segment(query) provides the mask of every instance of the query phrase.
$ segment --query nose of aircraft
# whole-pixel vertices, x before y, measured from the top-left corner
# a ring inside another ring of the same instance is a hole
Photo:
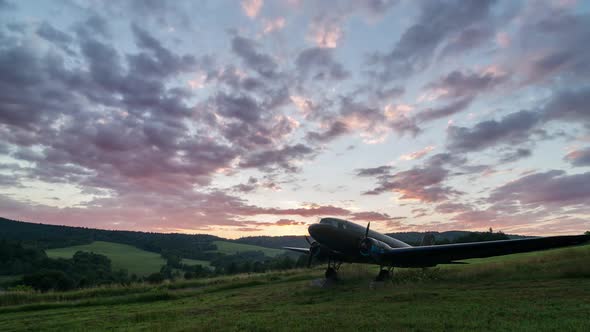
[[[312,237],[316,240],[318,241],[322,241],[322,239],[325,239],[326,235],[329,231],[332,226],[325,224],[313,224],[308,227],[308,231],[311,236]]]

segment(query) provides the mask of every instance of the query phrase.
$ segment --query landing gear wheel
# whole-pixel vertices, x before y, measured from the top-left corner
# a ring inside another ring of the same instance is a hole
[[[326,280],[336,281],[338,279],[337,272],[341,266],[341,262],[339,261],[334,260],[332,257],[328,257],[328,266],[326,270],[325,275]]]
[[[333,281],[337,280],[337,271],[335,268],[331,267],[328,267],[325,273],[325,278],[328,280],[333,280]]]
[[[380,271],[379,273],[375,279],[375,281],[384,281],[391,280],[392,278],[393,272],[393,268],[389,268],[391,269],[380,269]]]

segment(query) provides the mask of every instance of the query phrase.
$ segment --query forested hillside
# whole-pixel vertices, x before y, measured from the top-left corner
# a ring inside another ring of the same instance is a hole
[[[181,257],[204,260],[209,260],[215,255],[210,252],[216,250],[216,246],[211,242],[222,239],[216,236],[200,234],[171,234],[125,231],[115,231],[76,227],[51,225],[23,222],[0,218],[0,239],[15,240],[44,249],[66,247],[74,245],[89,244],[95,241],[113,242],[131,245],[141,249],[158,253],[165,251],[173,251]]]

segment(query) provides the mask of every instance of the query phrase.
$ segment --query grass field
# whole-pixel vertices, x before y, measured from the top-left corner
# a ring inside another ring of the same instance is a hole
[[[109,242],[95,241],[90,244],[46,250],[47,255],[52,258],[70,258],[78,251],[84,251],[97,253],[107,256],[111,261],[114,269],[126,269],[130,274],[134,273],[141,277],[155,272],[159,272],[162,265],[167,263],[159,254],[142,250],[133,246]]]
[[[285,252],[284,250],[263,247],[252,245],[231,242],[225,241],[215,241],[213,242],[217,247],[217,251],[224,254],[233,254],[241,252],[250,251],[262,251],[266,256],[273,257],[281,254]]]
[[[125,287],[108,287],[61,293],[0,293],[0,331],[35,330],[149,330],[182,331],[192,330],[229,331],[247,330],[256,331],[293,330],[306,331],[320,330],[417,331],[443,330],[486,331],[590,331],[590,245],[535,253],[476,260],[472,265],[451,266],[438,269],[399,269],[392,283],[373,289],[368,288],[376,269],[363,265],[342,265],[341,274],[342,280],[332,287],[324,289],[310,286],[310,281],[322,275],[323,267],[306,270],[246,275],[170,283],[157,286],[142,284]]]
[[[183,264],[192,265],[200,265],[204,267],[210,267],[210,263],[208,261],[191,259],[183,258],[182,261]]]
[[[166,262],[159,254],[142,250],[132,246],[117,243],[96,241],[90,244],[46,250],[48,256],[52,258],[71,258],[78,251],[87,251],[105,255],[111,259],[114,269],[126,269],[130,274],[134,273],[140,276],[145,276],[158,271]],[[247,251],[261,251],[270,258],[285,252],[282,250],[225,241],[215,241],[218,253],[231,254]],[[190,265],[201,265],[205,267],[211,267],[208,261],[183,258],[182,263]]]

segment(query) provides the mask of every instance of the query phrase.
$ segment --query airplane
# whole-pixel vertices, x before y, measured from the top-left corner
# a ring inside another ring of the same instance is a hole
[[[481,242],[434,245],[433,237],[421,246],[415,247],[394,238],[370,229],[370,223],[365,227],[346,220],[335,218],[323,218],[317,223],[308,226],[309,233],[315,241],[311,242],[306,236],[306,241],[310,244],[310,248],[282,247],[285,249],[309,255],[308,262],[310,268],[313,259],[328,259],[328,266],[325,272],[326,280],[337,280],[337,272],[343,262],[376,264],[380,266],[380,270],[375,280],[380,281],[391,279],[394,267],[420,268],[433,267],[439,264],[467,264],[460,260],[475,258],[480,258],[541,250],[576,245],[590,241],[590,235],[579,235],[557,236]]]

